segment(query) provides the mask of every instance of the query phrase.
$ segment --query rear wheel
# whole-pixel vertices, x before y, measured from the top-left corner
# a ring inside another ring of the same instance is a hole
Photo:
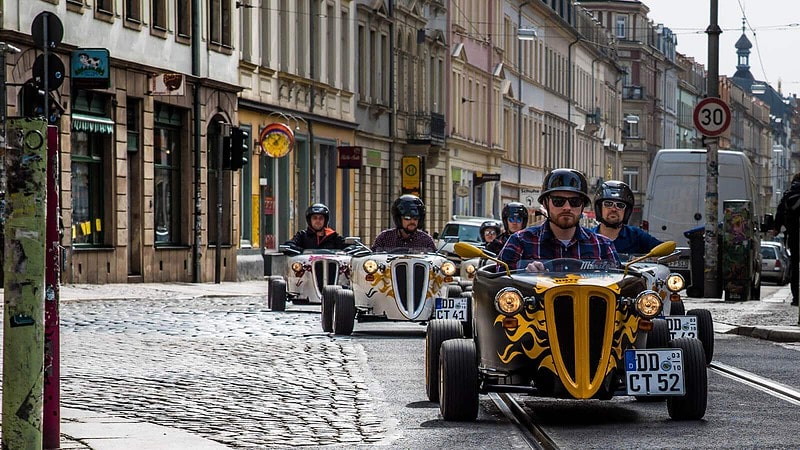
[[[447,298],[457,298],[462,297],[463,290],[462,290],[461,286],[457,285],[448,285],[447,290]]]
[[[427,326],[426,339],[425,368],[425,380],[426,394],[431,402],[439,402],[439,376],[440,352],[441,344],[446,341],[451,339],[463,337],[462,327],[461,322],[451,319],[436,319],[429,322]]]
[[[699,420],[704,416],[706,411],[708,394],[706,360],[701,341],[691,338],[680,338],[670,341],[670,346],[674,348],[682,348],[683,357],[685,396],[671,396],[667,398],[667,406],[670,417],[674,420]]]
[[[275,278],[270,281],[268,296],[268,305],[272,311],[278,312],[285,311],[286,301],[286,282],[281,278]]]
[[[475,342],[468,339],[452,339],[442,343],[440,355],[440,411],[444,419],[448,421],[473,421],[477,418],[479,406],[478,387],[478,375]]]
[[[325,332],[333,332],[333,314],[337,291],[342,288],[337,285],[324,286],[321,302],[321,313],[320,317],[322,330]]]
[[[646,349],[669,348],[670,334],[667,322],[663,319],[655,319],[652,321],[653,327],[647,334],[647,340]],[[635,396],[636,401],[649,402],[657,402],[666,400],[665,396]]]
[[[706,364],[710,364],[713,360],[714,348],[714,341],[713,320],[710,311],[703,309],[693,309],[687,312],[687,315],[692,315],[697,317],[698,338],[702,344],[704,352],[705,352]]]
[[[333,312],[333,332],[337,335],[351,335],[354,327],[355,315],[355,308],[353,291],[346,289],[341,289],[336,292],[335,301]]]

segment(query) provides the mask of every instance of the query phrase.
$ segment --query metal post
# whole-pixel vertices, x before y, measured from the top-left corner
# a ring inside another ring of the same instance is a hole
[[[201,259],[202,255],[201,249],[202,243],[202,215],[201,162],[202,147],[201,142],[201,115],[202,111],[201,102],[201,81],[200,83],[202,46],[200,37],[202,32],[201,0],[192,0],[191,12],[192,16],[192,34],[195,38],[191,39],[192,59],[192,75],[197,77],[193,86],[193,125],[194,179],[194,243],[192,251],[193,265],[193,282],[198,283],[202,281],[201,273],[202,269]]]
[[[522,185],[521,179],[522,165],[522,122],[523,107],[522,84],[523,69],[522,68],[522,42],[519,38],[519,32],[518,30],[517,42],[518,47],[517,56],[518,84],[518,106],[517,129],[517,154],[518,176],[518,187],[521,193]],[[519,31],[522,27],[522,7],[529,2],[525,1],[520,4],[518,11],[518,18],[517,27]]]
[[[706,170],[706,192],[705,213],[706,217],[705,234],[704,297],[720,298],[720,291],[718,271],[719,248],[718,243],[718,153],[719,137],[707,137]],[[719,97],[719,36],[722,31],[717,22],[718,18],[718,0],[710,0],[710,24],[706,31],[708,35],[708,58],[707,91],[709,97]]]
[[[47,127],[47,185],[45,283],[45,299],[44,310],[45,314],[44,367],[43,433],[43,448],[48,449],[60,448],[60,342],[59,319],[60,284],[60,240],[59,175],[60,171],[58,137],[58,127],[51,125]]]
[[[220,121],[218,122],[219,128],[219,132],[217,142],[217,150],[216,161],[217,159],[216,176],[217,193],[216,204],[217,214],[216,218],[215,255],[215,284],[221,283],[221,264],[222,242],[222,225],[223,203],[223,152],[224,138],[230,135],[230,125]]]

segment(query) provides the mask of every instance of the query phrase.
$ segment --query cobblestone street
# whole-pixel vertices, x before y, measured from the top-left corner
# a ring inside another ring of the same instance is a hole
[[[377,416],[369,394],[366,358],[362,348],[349,339],[333,339],[320,331],[318,313],[271,313],[266,308],[262,297],[254,298],[202,298],[175,300],[151,299],[133,301],[105,300],[66,302],[61,305],[61,373],[62,407],[83,408],[182,429],[233,447],[319,445],[379,442],[388,436],[384,418]]]

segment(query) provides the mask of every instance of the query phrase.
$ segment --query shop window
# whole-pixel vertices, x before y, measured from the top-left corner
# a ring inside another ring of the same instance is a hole
[[[183,216],[181,208],[181,162],[182,144],[181,139],[182,119],[180,109],[157,104],[154,125],[154,179],[153,202],[155,237],[155,245],[177,245],[182,243],[181,220]]]

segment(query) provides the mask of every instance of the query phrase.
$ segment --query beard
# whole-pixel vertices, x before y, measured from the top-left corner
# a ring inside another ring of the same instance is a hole
[[[562,229],[567,229],[575,227],[579,221],[579,216],[575,215],[571,213],[562,213],[550,219],[551,223],[556,226]]]
[[[604,219],[605,225],[615,228],[620,226],[622,223],[622,217],[616,216],[612,216]]]

